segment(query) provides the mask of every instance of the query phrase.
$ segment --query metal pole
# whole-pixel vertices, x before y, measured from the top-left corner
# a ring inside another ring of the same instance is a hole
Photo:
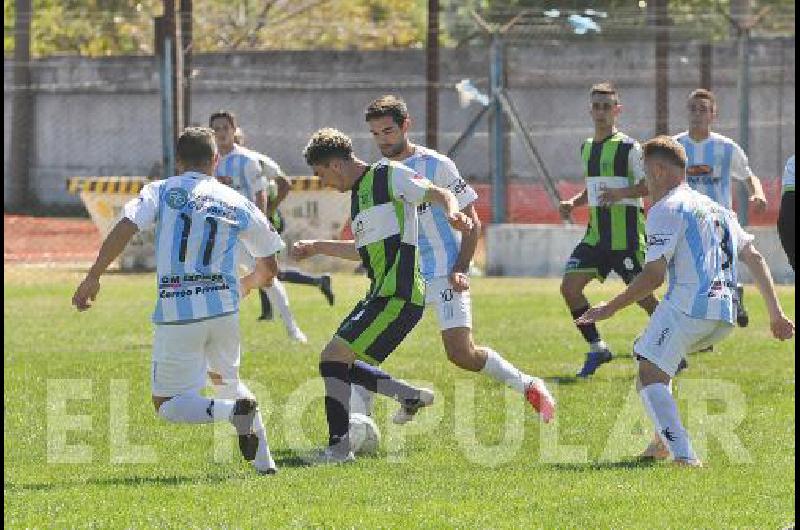
[[[186,127],[191,123],[191,81],[192,59],[193,37],[192,33],[193,29],[193,4],[192,0],[180,0],[179,8],[181,36],[181,41],[183,52],[183,66],[182,70],[183,94],[183,122]]]
[[[175,136],[172,74],[173,70],[172,62],[173,42],[168,33],[165,33],[163,41],[163,50],[161,56],[161,68],[160,72],[161,88],[162,146],[162,155],[164,170],[164,177],[168,178],[175,175]]]
[[[712,75],[713,51],[712,44],[708,43],[702,43],[700,46],[700,87],[708,90],[712,90]]]
[[[10,142],[10,166],[11,180],[9,205],[16,209],[26,209],[32,207],[33,197],[30,181],[31,150],[34,139],[34,115],[33,111],[34,101],[31,87],[30,54],[31,21],[33,13],[32,2],[28,0],[17,0],[15,5],[16,9],[16,17],[14,31],[14,49],[12,107],[12,132]]]
[[[784,107],[783,101],[784,95],[784,87],[786,75],[786,39],[781,37],[780,66],[780,70],[777,100],[777,126],[776,143],[777,155],[776,160],[777,166],[775,174],[780,176],[784,167],[783,160],[783,131],[784,117],[783,119]]]
[[[426,89],[426,145],[431,149],[437,149],[438,141],[438,96],[439,74],[439,0],[428,0],[428,19],[426,61],[427,80]]]
[[[749,112],[750,82],[749,53],[749,29],[740,27],[738,38],[738,51],[739,73],[737,88],[739,101],[739,144],[746,154],[749,150]],[[745,227],[748,223],[748,197],[746,188],[742,183],[738,183],[736,187],[737,198],[739,206],[738,213],[740,224]]]
[[[669,35],[667,27],[668,21],[668,13],[667,0],[656,0],[655,11],[656,32],[655,53],[656,117],[655,134],[669,134],[669,96],[668,92],[669,86]]]
[[[492,35],[490,50],[490,93],[492,100],[490,105],[492,112],[490,118],[490,150],[492,189],[493,223],[505,223],[507,219],[506,205],[505,158],[504,160],[505,140],[504,136],[505,128],[505,121],[501,103],[498,95],[503,91],[503,66],[504,62],[503,53],[503,41],[495,31]]]

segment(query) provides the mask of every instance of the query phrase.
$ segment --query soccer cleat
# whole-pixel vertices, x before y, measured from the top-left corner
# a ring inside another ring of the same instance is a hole
[[[672,462],[675,466],[679,467],[702,468],[703,466],[702,462],[698,459],[676,458]]]
[[[429,406],[433,403],[435,395],[432,390],[426,389],[420,389],[420,398],[406,401],[395,414],[392,419],[393,423],[400,425],[407,423],[412,420],[417,412],[422,408]]]
[[[306,460],[313,465],[325,465],[346,463],[355,461],[355,456],[352,450],[347,452],[339,451],[330,446],[326,447],[313,452],[305,457]]]
[[[688,368],[688,363],[685,358],[682,358],[677,368],[676,373],[675,375]]]
[[[240,451],[245,460],[250,461],[254,460],[258,447],[258,438],[253,431],[253,425],[258,408],[256,400],[244,398],[236,400],[230,421],[237,431]]]
[[[328,274],[323,274],[321,278],[319,287],[325,297],[330,305],[334,306],[335,296],[332,290],[331,283],[331,276]]]
[[[599,351],[591,351],[587,354],[587,358],[581,370],[576,375],[577,377],[586,378],[594,374],[599,366],[612,360],[614,355],[607,349],[604,349]]]
[[[533,378],[533,380],[528,386],[525,392],[526,399],[540,415],[541,419],[546,423],[550,422],[554,416],[555,412],[555,400],[547,389],[542,380],[538,378]]]
[[[305,334],[297,327],[295,327],[287,330],[290,340],[303,344],[307,344],[308,340]]]
[[[267,294],[263,290],[259,289],[260,300],[261,306],[261,314],[258,319],[259,320],[272,321],[274,317],[273,318],[273,314],[272,307]]]
[[[641,460],[664,460],[670,457],[670,454],[668,449],[657,436],[638,457]]]
[[[744,305],[744,293],[742,285],[738,285],[736,289],[738,302],[736,305],[736,320],[738,325],[743,328],[748,326],[749,322],[749,316],[746,309]]]

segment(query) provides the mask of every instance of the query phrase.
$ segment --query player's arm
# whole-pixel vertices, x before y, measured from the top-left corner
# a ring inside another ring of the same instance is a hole
[[[773,335],[780,340],[790,339],[794,333],[794,324],[784,313],[776,294],[773,280],[765,259],[750,241],[739,253],[739,259],[745,263],[750,271],[757,286],[766,304],[770,320],[770,325]]]
[[[748,177],[744,181],[749,194],[749,203],[753,205],[758,212],[762,212],[766,211],[767,203],[762,184],[759,178],[753,174],[751,172]]]
[[[460,249],[452,270],[450,274],[450,283],[457,292],[463,291],[469,288],[469,280],[467,275],[480,237],[481,229],[481,223],[473,202],[460,211],[472,221],[472,229],[462,234]]]
[[[622,309],[645,298],[663,284],[667,266],[667,259],[663,257],[647,263],[642,270],[627,287],[624,291],[608,302],[601,303],[589,309],[575,321],[579,325],[588,324],[609,318]]]
[[[255,192],[254,202],[259,211],[263,212],[268,215],[267,195],[265,190],[262,189]]]
[[[588,191],[585,187],[581,192],[569,199],[560,201],[559,208],[559,212],[564,219],[568,218],[571,214],[574,208],[588,204]]]
[[[280,174],[275,177],[275,182],[277,186],[277,193],[274,200],[270,201],[270,214],[274,213],[275,209],[281,204],[288,195],[291,189],[291,185],[286,177]]]
[[[607,188],[600,193],[598,197],[601,204],[612,204],[624,199],[637,199],[647,196],[648,190],[646,182],[642,181],[635,185],[622,188]]]
[[[139,229],[135,223],[124,216],[114,227],[103,242],[94,263],[72,297],[72,304],[80,311],[88,310],[91,306],[90,301],[94,301],[100,289],[99,279],[109,266],[122,252],[130,240]]]
[[[253,271],[240,279],[240,293],[242,298],[246,297],[250,291],[257,288],[270,286],[274,278],[278,273],[278,265],[275,255],[255,258],[255,266]]]
[[[290,254],[294,259],[301,260],[317,255],[325,255],[353,261],[360,261],[361,258],[356,248],[354,240],[301,240],[295,242],[290,250]]]

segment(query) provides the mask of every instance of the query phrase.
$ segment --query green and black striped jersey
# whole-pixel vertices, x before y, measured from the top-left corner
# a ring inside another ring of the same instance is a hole
[[[610,250],[645,250],[645,221],[642,198],[624,199],[607,206],[600,206],[599,197],[604,189],[629,187],[640,183],[644,178],[644,171],[641,146],[635,140],[620,132],[616,132],[601,141],[596,141],[592,138],[586,139],[580,148],[586,182],[589,211],[589,222],[583,241],[587,244]]]
[[[395,297],[420,305],[424,305],[424,282],[418,266],[419,256],[417,245],[418,234],[417,205],[422,203],[431,184],[408,167],[396,162],[383,159],[368,168],[355,184],[351,192],[351,220],[355,243],[371,282],[368,297]]]

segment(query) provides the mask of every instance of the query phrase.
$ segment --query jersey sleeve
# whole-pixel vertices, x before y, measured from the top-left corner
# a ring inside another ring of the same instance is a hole
[[[666,207],[653,207],[647,216],[646,227],[647,245],[646,249],[645,262],[650,263],[664,257],[668,262],[673,256],[684,230],[684,222],[681,216],[671,209]]]
[[[750,243],[754,241],[754,236],[748,232],[741,226],[735,213],[729,210],[727,214],[728,220],[728,225],[731,237],[734,241],[736,245],[735,247],[739,253]]]
[[[633,178],[635,184],[641,183],[645,178],[645,171],[643,159],[643,151],[639,142],[634,142],[633,147],[630,151],[628,157],[628,165],[630,173]]]
[[[393,164],[390,168],[391,172],[391,187],[393,198],[415,204],[420,204],[424,202],[425,195],[430,188],[431,183],[406,166]]]
[[[138,197],[130,200],[124,205],[122,216],[129,219],[136,224],[140,231],[145,230],[152,227],[155,222],[158,212],[160,200],[160,191],[164,180],[146,184],[142,189]]]
[[[240,232],[240,239],[247,250],[253,257],[267,257],[275,254],[285,248],[285,244],[279,235],[263,213],[251,202],[247,200],[245,208],[248,223],[245,229]]]
[[[731,162],[731,177],[737,180],[742,181],[749,179],[754,175],[749,165],[748,157],[747,156],[742,148],[736,144],[734,144]]]
[[[455,164],[450,159],[446,159],[439,165],[439,169],[436,173],[434,184],[437,186],[449,189],[457,199],[459,206],[459,210],[462,210],[479,198],[476,192],[461,176]]]
[[[262,165],[256,158],[250,158],[244,168],[244,178],[246,178],[252,190],[253,195],[265,189],[264,185],[264,181],[262,178]]]

